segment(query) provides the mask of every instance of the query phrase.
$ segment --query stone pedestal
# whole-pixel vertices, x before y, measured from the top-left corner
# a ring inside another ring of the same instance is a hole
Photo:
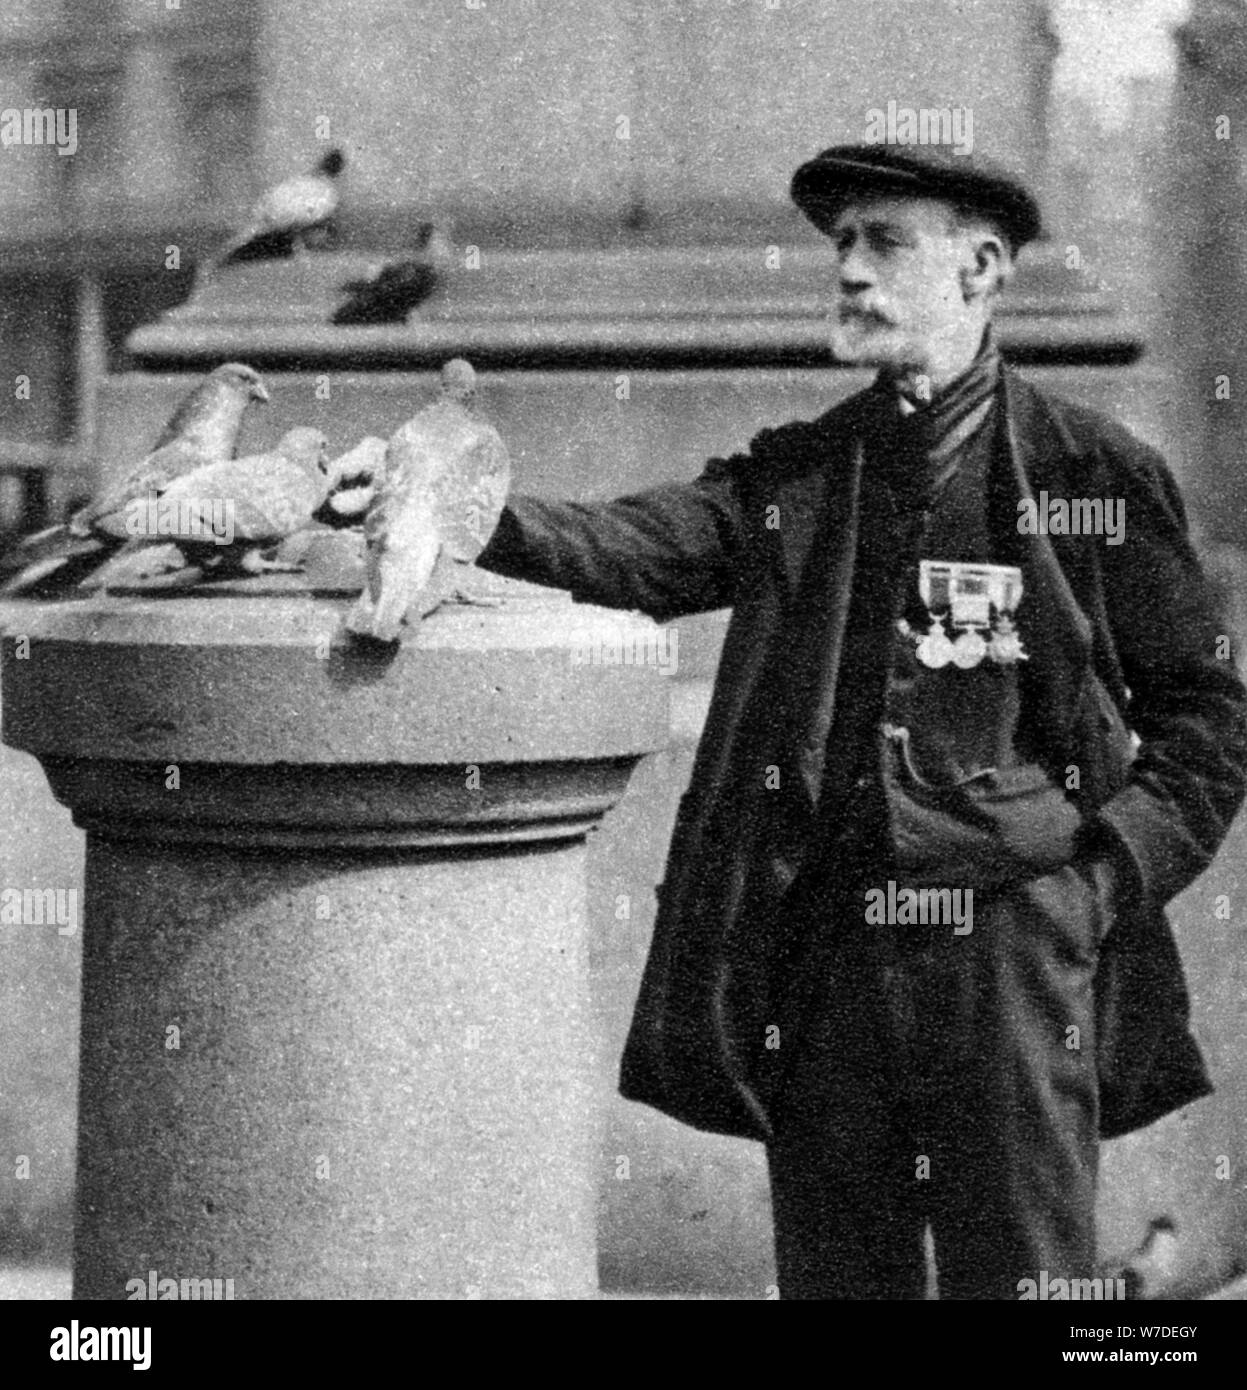
[[[74,1296],[123,1299],[132,1280],[232,1279],[234,1298],[593,1297],[596,1291],[595,1215],[598,1112],[605,1090],[589,1016],[584,903],[585,834],[621,794],[637,758],[667,742],[667,687],[653,667],[574,662],[590,631],[649,630],[647,621],[573,605],[561,595],[508,586],[501,608],[444,607],[388,660],[355,655],[339,632],[346,599],[293,594],[156,599],[112,596],[54,605],[11,605],[3,615],[3,740],[39,756],[54,791],[88,832]]]

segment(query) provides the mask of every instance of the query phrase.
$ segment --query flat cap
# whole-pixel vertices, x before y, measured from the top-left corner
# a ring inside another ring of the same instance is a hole
[[[792,179],[791,196],[798,207],[822,231],[828,234],[843,204],[851,196],[869,194],[939,198],[985,215],[999,225],[1015,251],[1042,233],[1042,219],[1037,200],[1017,177],[994,163],[976,155],[959,153],[949,145],[880,143],[831,147],[799,167]]]

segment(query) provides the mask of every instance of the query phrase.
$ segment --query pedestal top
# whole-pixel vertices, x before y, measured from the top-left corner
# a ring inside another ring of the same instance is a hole
[[[489,587],[498,607],[452,603],[432,613],[394,649],[361,647],[349,639],[341,623],[351,599],[333,594],[228,592],[175,597],[107,595],[51,604],[11,603],[0,609],[3,638],[3,741],[34,753],[62,756],[232,763],[372,763],[428,764],[570,760],[638,755],[666,745],[668,726],[667,685],[657,669],[662,631],[643,616],[572,603],[566,594],[493,578]],[[20,637],[28,638],[28,655],[19,656]]]

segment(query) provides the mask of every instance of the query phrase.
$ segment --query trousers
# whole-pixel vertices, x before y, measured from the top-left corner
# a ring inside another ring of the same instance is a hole
[[[798,893],[791,909],[806,918],[791,991],[780,1009],[784,1064],[771,1103],[774,1137],[767,1147],[780,1298],[855,1300],[923,1298],[926,1288],[925,1229],[932,1231],[940,1299],[1017,1299],[1022,1279],[1093,1276],[1098,1122],[1093,984],[1098,948],[1111,919],[1096,876],[1074,863],[1020,883],[978,894],[959,933],[952,922],[867,921],[865,893],[887,884],[868,872]]]

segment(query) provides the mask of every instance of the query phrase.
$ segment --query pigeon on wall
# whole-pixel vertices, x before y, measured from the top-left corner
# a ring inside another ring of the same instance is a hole
[[[204,268],[208,274],[232,262],[287,257],[303,249],[308,234],[329,225],[339,205],[338,178],[347,163],[343,151],[335,147],[327,152],[311,172],[287,179],[268,190],[255,204],[248,224],[236,232],[211,257]]]
[[[129,538],[125,526],[126,508],[131,501],[161,494],[174,480],[206,464],[233,457],[244,414],[253,401],[267,402],[270,396],[259,374],[248,365],[230,362],[216,368],[178,403],[150,453],[73,514],[67,523],[48,528],[19,542],[0,564],[0,595],[54,594],[82,579]]]
[[[313,515],[326,499],[332,481],[325,436],[317,429],[298,427],[287,432],[271,452],[210,463],[173,481],[160,495],[133,500],[126,508],[125,523],[129,539],[124,547],[86,581],[84,588],[107,588],[134,584],[168,573],[178,573],[178,585],[189,584],[209,573],[216,575],[294,570],[298,566],[266,557],[265,552],[312,523]]]
[[[432,223],[422,223],[419,230],[415,250],[420,254],[385,263],[370,278],[345,282],[341,288],[349,295],[336,309],[331,320],[336,326],[403,323],[411,310],[426,300],[442,282],[453,255],[452,247],[444,234]]]
[[[388,443],[384,473],[364,523],[367,583],[345,621],[349,632],[358,637],[385,643],[398,642],[403,621],[414,623],[457,592],[464,598],[459,577],[485,546],[497,525],[511,479],[507,448],[493,427],[475,419],[471,411],[476,375],[468,362],[455,358],[443,366],[440,398],[397,430]]]
[[[259,372],[244,363],[228,362],[217,367],[193,390],[181,400],[153,446],[153,453],[171,444],[186,443],[212,459],[234,457],[243,416],[251,401],[266,403],[271,399]]]

